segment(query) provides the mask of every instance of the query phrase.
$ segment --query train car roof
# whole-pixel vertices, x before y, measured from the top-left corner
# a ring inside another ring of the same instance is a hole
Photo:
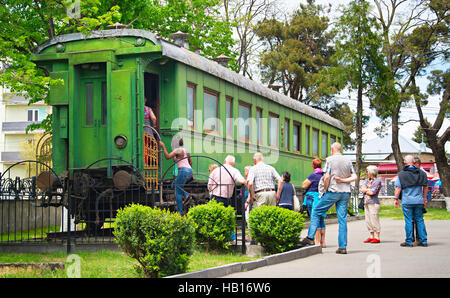
[[[307,105],[269,88],[260,83],[254,81],[223,66],[216,62],[206,58],[185,48],[163,39],[151,32],[145,30],[135,29],[113,29],[111,30],[92,31],[90,35],[85,35],[81,33],[75,33],[57,36],[52,39],[47,41],[40,45],[35,49],[35,54],[38,54],[46,48],[59,43],[92,39],[121,37],[128,36],[141,37],[150,40],[156,45],[160,45],[162,49],[162,55],[200,70],[225,80],[235,85],[271,100],[279,104],[295,110],[336,127],[342,131],[346,128],[341,121],[330,116],[325,112]]]

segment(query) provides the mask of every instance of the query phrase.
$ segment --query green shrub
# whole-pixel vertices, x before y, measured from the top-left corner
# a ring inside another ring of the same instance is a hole
[[[274,206],[262,206],[251,210],[249,217],[249,226],[252,239],[253,239],[262,245],[267,252],[272,253],[277,253],[287,251],[296,247],[299,242],[304,220],[302,214],[286,209]]]
[[[207,204],[196,206],[190,209],[187,215],[194,223],[196,232],[196,236],[197,242],[206,244],[207,248],[216,249],[228,249],[231,233],[236,229],[235,214],[234,210],[231,206],[225,207],[222,202],[221,204],[214,200],[210,200]]]
[[[192,255],[195,241],[195,232],[193,223],[188,219],[179,215],[178,213],[171,213],[167,211],[137,204],[132,204],[122,209],[119,209],[116,219],[115,224],[114,236],[121,249],[130,256],[138,261],[141,267],[137,268],[140,273],[147,277],[160,277],[187,272],[186,271],[190,256]]]

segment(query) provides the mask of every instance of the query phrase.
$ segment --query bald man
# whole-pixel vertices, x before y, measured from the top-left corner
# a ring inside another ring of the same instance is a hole
[[[264,163],[263,155],[259,152],[256,152],[253,157],[254,166],[250,170],[247,179],[251,199],[254,203],[254,207],[258,207],[263,205],[267,205],[276,206],[276,201],[275,182],[279,183],[281,182],[281,178],[277,171],[271,166]]]

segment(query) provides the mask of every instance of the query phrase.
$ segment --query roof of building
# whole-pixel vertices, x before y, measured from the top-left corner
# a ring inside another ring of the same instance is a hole
[[[393,152],[391,147],[392,141],[392,134],[387,134],[382,137],[375,138],[367,141],[363,143],[362,148],[363,159],[366,161],[379,161],[384,160],[390,156]],[[400,148],[402,154],[418,154],[419,152],[424,153],[432,153],[431,149],[418,143],[399,135],[398,139]],[[356,151],[350,151],[345,153],[352,160],[356,160]]]

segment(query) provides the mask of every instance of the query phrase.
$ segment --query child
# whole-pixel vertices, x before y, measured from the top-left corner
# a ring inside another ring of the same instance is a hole
[[[283,172],[282,175],[282,181],[279,186],[278,188],[277,195],[277,202],[279,206],[280,207],[292,210],[294,209],[294,204],[293,200],[294,194],[295,192],[294,187],[290,182],[290,178],[291,176],[289,172]]]

